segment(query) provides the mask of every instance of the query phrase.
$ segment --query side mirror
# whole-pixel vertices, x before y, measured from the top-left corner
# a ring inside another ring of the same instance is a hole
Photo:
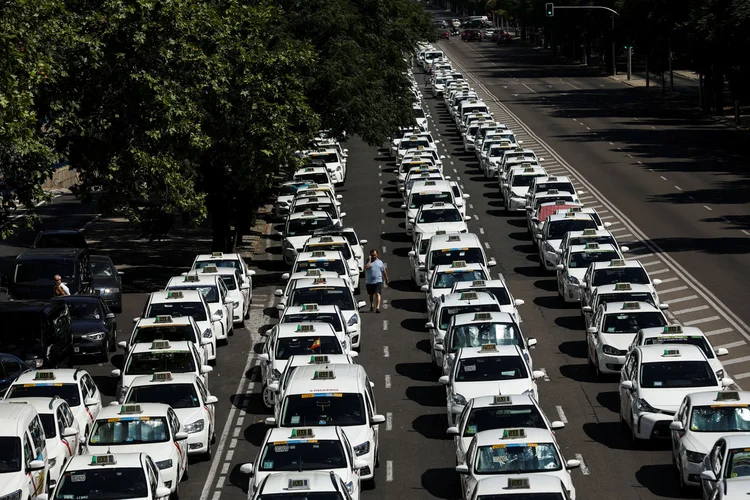
[[[555,249],[555,254],[559,256],[563,255],[562,254],[562,249]]]
[[[716,482],[717,478],[713,471],[709,470],[705,470],[701,472],[700,476],[702,480],[706,480],[712,482]]]
[[[111,313],[107,313],[105,318],[108,319],[115,319],[116,317],[116,315],[115,314],[110,312]]]
[[[514,302],[515,306],[521,306],[525,304],[525,301],[522,299],[515,299]]]
[[[418,270],[420,271],[424,271],[426,270],[426,266],[425,264],[421,264],[418,266]]]
[[[336,197],[337,201],[339,199],[343,199],[343,196],[341,194],[337,194]]]
[[[62,431],[62,436],[65,438],[72,437],[79,434],[78,430],[72,427],[67,427]]]
[[[340,218],[344,218],[347,215],[346,212],[341,212],[339,215]]]
[[[200,370],[201,374],[207,374],[213,371],[213,367],[212,367],[208,365],[202,365]]]
[[[112,407],[116,407],[120,405],[120,404],[116,399],[108,404],[108,406]]]
[[[495,259],[494,258],[490,258],[487,263],[487,267],[492,267],[497,265],[497,263]]]
[[[118,347],[124,350],[127,350],[128,346],[128,343],[125,341],[121,341],[117,343]]]
[[[267,426],[274,427],[276,426],[276,418],[274,417],[267,417],[264,422]]]
[[[521,145],[525,142],[524,141],[520,140],[516,142],[518,143],[517,144]]]
[[[446,375],[444,375],[439,378],[439,382],[444,385],[448,385],[449,383],[449,377]]]
[[[725,377],[721,379],[721,384],[723,388],[729,387],[734,384],[734,380],[728,377]]]
[[[654,279],[653,278],[652,283],[654,286],[658,286],[662,284],[664,282],[660,279]]]
[[[545,158],[538,158],[538,161],[541,162],[546,161]]]
[[[715,353],[717,357],[727,355],[729,352],[727,348],[722,348],[724,347],[715,349]]]
[[[265,362],[269,362],[270,358],[268,354],[269,353],[261,353],[258,357],[259,360]]]
[[[631,249],[627,246],[621,246],[620,249],[623,252],[627,252]]]
[[[280,311],[283,311],[285,308],[285,306],[283,302],[280,302],[280,303],[276,305],[276,309]]]
[[[97,399],[89,397],[85,401],[85,406],[87,407],[96,406],[100,403]]]
[[[218,398],[215,396],[211,395],[207,397],[205,401],[205,404],[214,404],[218,403]]]
[[[534,347],[538,342],[536,338],[531,338],[527,339],[527,347]]]
[[[669,308],[669,304],[667,303],[660,303],[659,305],[659,309],[664,310],[670,309]]]
[[[290,273],[284,273],[281,275],[281,279],[287,281],[285,280],[289,280],[290,276]]]
[[[429,286],[427,285],[422,285],[420,288],[420,290],[424,292],[428,292],[429,290]]]
[[[156,488],[155,492],[155,496],[158,498],[163,498],[169,496],[171,493],[171,489],[164,486],[160,486]],[[37,498],[41,500],[39,496]]]
[[[346,353],[349,357],[353,359],[358,357],[359,355],[360,354],[356,351],[350,350],[351,351],[346,351]]]
[[[460,464],[455,467],[456,472],[459,474],[465,475],[469,474],[469,470],[467,465],[465,464]]]
[[[671,430],[678,431],[682,431],[684,430],[684,426],[682,422],[680,421],[674,421],[669,424],[669,429]]]
[[[543,378],[545,376],[545,372],[544,372],[540,370],[534,370],[532,373],[532,377],[535,381],[536,380]]]
[[[39,459],[35,460],[32,460],[29,464],[27,468],[28,471],[36,471],[41,470],[45,468],[45,462],[42,460],[37,460]]]
[[[408,256],[410,257],[414,257],[416,256],[416,252],[413,250],[412,250],[408,252]]]
[[[535,223],[538,223],[539,222],[539,218],[535,216],[531,218],[531,221]]]
[[[578,194],[579,196],[584,194],[586,193],[582,190],[578,190],[577,192],[577,196]]]
[[[627,381],[623,381],[620,383],[620,387],[626,390],[632,390],[634,386],[632,381],[626,380]]]
[[[564,269],[564,268],[563,264],[558,264],[555,266],[556,270],[561,271],[565,270]]]
[[[590,306],[583,306],[582,309],[583,312],[586,313],[591,313],[592,311],[592,307]]]
[[[185,272],[181,273],[181,276],[187,276],[188,274],[188,272]]]
[[[470,198],[470,194],[466,193],[465,193],[462,195],[463,199],[468,199]]]
[[[407,204],[402,204],[400,208],[403,210],[405,210],[407,208],[406,205]]]
[[[459,433],[458,427],[454,426],[453,427],[449,427],[446,431],[446,434],[449,435],[458,435]]]
[[[598,332],[598,329],[595,327],[591,327],[587,328],[587,333],[592,334],[594,334]]]
[[[280,387],[278,382],[272,382],[268,384],[267,383],[267,388],[271,391],[275,393],[278,393]]]
[[[566,461],[566,469],[569,470],[574,469],[580,467],[581,463],[579,460],[572,459]]]
[[[434,322],[430,321],[426,323],[425,326],[426,329],[431,329],[435,328]]]
[[[110,377],[113,378],[119,378],[121,375],[121,370],[119,369],[115,369],[110,372]]]
[[[535,233],[534,235],[535,239],[540,240],[544,239],[543,238],[543,235],[540,233]]]
[[[371,423],[374,425],[382,424],[386,421],[385,416],[378,414],[372,416]]]
[[[565,424],[561,421],[554,421],[552,422],[551,422],[550,426],[552,430],[557,430],[561,429],[565,427]]]
[[[360,245],[364,245],[368,243],[368,240],[366,239],[361,239],[360,241]]]
[[[465,215],[464,220],[467,222],[471,220],[473,218],[470,216],[466,216]]]
[[[357,308],[360,309],[366,306],[366,302],[362,300],[357,302]]]
[[[434,349],[437,352],[444,352],[445,350],[444,346],[441,344],[435,344]]]
[[[608,222],[604,222],[603,225],[604,228],[608,228],[612,226],[612,223]]]
[[[176,441],[180,441],[187,440],[188,438],[188,433],[183,431],[178,431],[174,436],[174,440]]]
[[[135,324],[142,318],[138,317],[134,317],[136,318],[133,318],[133,324]]]
[[[279,232],[276,234],[282,238],[284,237],[284,233],[283,232]]]

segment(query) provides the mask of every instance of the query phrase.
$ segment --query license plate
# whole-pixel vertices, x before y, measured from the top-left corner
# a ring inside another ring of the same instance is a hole
[[[80,348],[78,347],[74,347],[74,353],[78,353],[80,352]]]

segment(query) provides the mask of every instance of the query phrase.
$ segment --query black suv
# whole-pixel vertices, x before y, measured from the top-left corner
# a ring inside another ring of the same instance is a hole
[[[73,355],[73,345],[72,322],[67,305],[61,301],[44,302],[40,301],[15,301],[0,304],[0,352],[15,355],[34,368],[54,368],[71,366]]]
[[[11,275],[6,281],[9,296],[15,300],[32,299],[48,300],[54,296],[54,275],[60,275],[64,284],[69,288],[71,294],[90,294],[92,278],[89,251],[85,249],[75,248],[43,248],[41,249],[31,249],[24,252],[16,258]]]

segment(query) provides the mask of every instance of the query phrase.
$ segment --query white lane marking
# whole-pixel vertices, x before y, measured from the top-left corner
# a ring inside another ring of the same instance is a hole
[[[391,431],[392,429],[393,417],[392,412],[387,412],[386,415],[386,431]]]
[[[236,450],[229,450],[226,455],[226,461],[231,462],[233,458],[234,452]]]
[[[657,261],[646,262],[648,263],[642,263],[643,268],[644,267],[647,267],[663,263],[659,260],[655,260]]]
[[[385,254],[387,251],[387,247],[384,245],[382,248],[382,252]]]
[[[703,318],[684,322],[683,324],[686,326],[693,326],[693,325],[705,323],[715,321],[721,319],[719,316],[711,316],[709,317]]]
[[[660,177],[662,180],[667,181],[667,178],[663,176],[660,176]]]
[[[661,290],[657,294],[661,295],[674,292],[679,291],[687,290],[689,288],[686,286],[677,286],[679,287],[674,287],[669,289]]]
[[[241,428],[239,427],[235,427],[234,431],[233,429],[233,435],[232,433],[233,438],[237,438],[238,437],[241,430]]]
[[[236,448],[238,441],[238,439],[234,438],[230,441],[229,448],[232,449]]]
[[[680,187],[676,185],[674,186],[677,190],[682,191],[683,191],[681,187],[680,189]]]
[[[216,491],[218,492],[214,492],[214,494],[212,498],[212,500],[219,500],[221,496],[221,491]]]
[[[592,195],[588,195],[584,196],[580,196],[579,199],[582,201],[592,199],[594,199],[594,196]]]
[[[392,482],[393,480],[393,462],[389,460],[386,463],[386,481],[388,482]]]
[[[590,132],[591,128],[587,126],[586,126],[587,130],[589,130]]]
[[[731,365],[743,362],[750,360],[750,356],[743,356],[743,357],[726,360],[722,361],[723,366],[724,365]]]
[[[226,476],[225,475],[221,475],[223,476],[220,476],[216,484],[216,488],[218,489],[222,489],[226,480]]]
[[[540,372],[541,371],[544,373],[543,380],[547,382],[551,381],[550,380],[550,379],[545,368],[540,368]]]
[[[474,218],[475,220],[479,220],[479,219],[478,215],[474,214]]]
[[[625,260],[629,261],[638,260],[646,258],[652,257],[655,255],[652,253],[646,253],[648,254],[637,255],[639,256],[630,257]]]
[[[486,249],[490,249],[490,245],[489,243],[485,241],[484,244],[484,245]]]
[[[481,234],[485,234],[484,229],[480,227],[479,229],[480,233]]]
[[[698,306],[690,308],[674,311],[672,311],[672,314],[677,315],[685,314],[704,310],[709,309],[709,305],[700,305],[702,306]]]
[[[389,347],[387,346],[383,346],[383,354],[385,358],[389,358],[390,354],[389,351]]]
[[[670,306],[676,303],[678,303],[693,300],[698,298],[698,296],[696,295],[688,295],[690,296],[686,296],[674,299],[667,302]]]
[[[389,320],[383,320],[383,326],[382,324],[383,331],[387,331],[389,326]]]
[[[741,230],[744,234],[750,236],[750,232],[749,232],[746,230]]]
[[[221,474],[223,475],[227,474],[228,471],[231,464],[230,462],[226,462],[222,465]]]
[[[745,372],[747,373],[736,374],[731,377],[735,380],[739,380],[744,379],[750,377],[750,372]]]
[[[386,389],[387,389],[391,388],[391,384],[392,384],[390,375],[386,374],[385,377],[384,385]]]
[[[556,407],[560,420],[561,421],[566,424],[568,423],[568,420],[562,406],[558,405]]]
[[[707,210],[712,211],[712,210],[713,209],[708,206],[704,205],[703,207]]]
[[[728,333],[734,330],[733,329],[728,327],[725,328],[724,328],[713,330],[706,332],[704,332],[706,336],[713,336],[725,333]]]
[[[537,92],[530,88],[527,84],[523,83],[522,85],[528,89],[530,91],[535,94],[537,93]]]
[[[716,346],[714,347],[719,348],[724,348],[729,349],[737,347],[739,347],[746,344],[746,341],[742,340]]]
[[[562,82],[564,83],[571,86],[572,87],[577,90],[581,90],[580,88],[576,86],[571,83],[567,82]]]
[[[610,232],[613,232],[626,231],[627,229],[623,227],[620,228],[610,229]]]
[[[650,272],[649,274],[652,275],[662,274],[665,273],[670,272],[670,270],[665,268],[659,270]],[[665,281],[667,280],[662,280]]]
[[[668,283],[671,282],[677,281],[680,279],[677,277],[672,277],[670,278],[662,279],[662,284]],[[651,274],[653,274],[652,272]]]
[[[590,471],[585,462],[582,456],[582,454],[578,453],[575,454],[577,460],[579,460],[580,464],[580,469],[583,475],[589,475]]]

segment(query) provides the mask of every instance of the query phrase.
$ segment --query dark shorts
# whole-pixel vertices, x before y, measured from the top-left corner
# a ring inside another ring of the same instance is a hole
[[[371,284],[366,284],[366,288],[368,295],[381,294],[382,294],[382,282]]]

